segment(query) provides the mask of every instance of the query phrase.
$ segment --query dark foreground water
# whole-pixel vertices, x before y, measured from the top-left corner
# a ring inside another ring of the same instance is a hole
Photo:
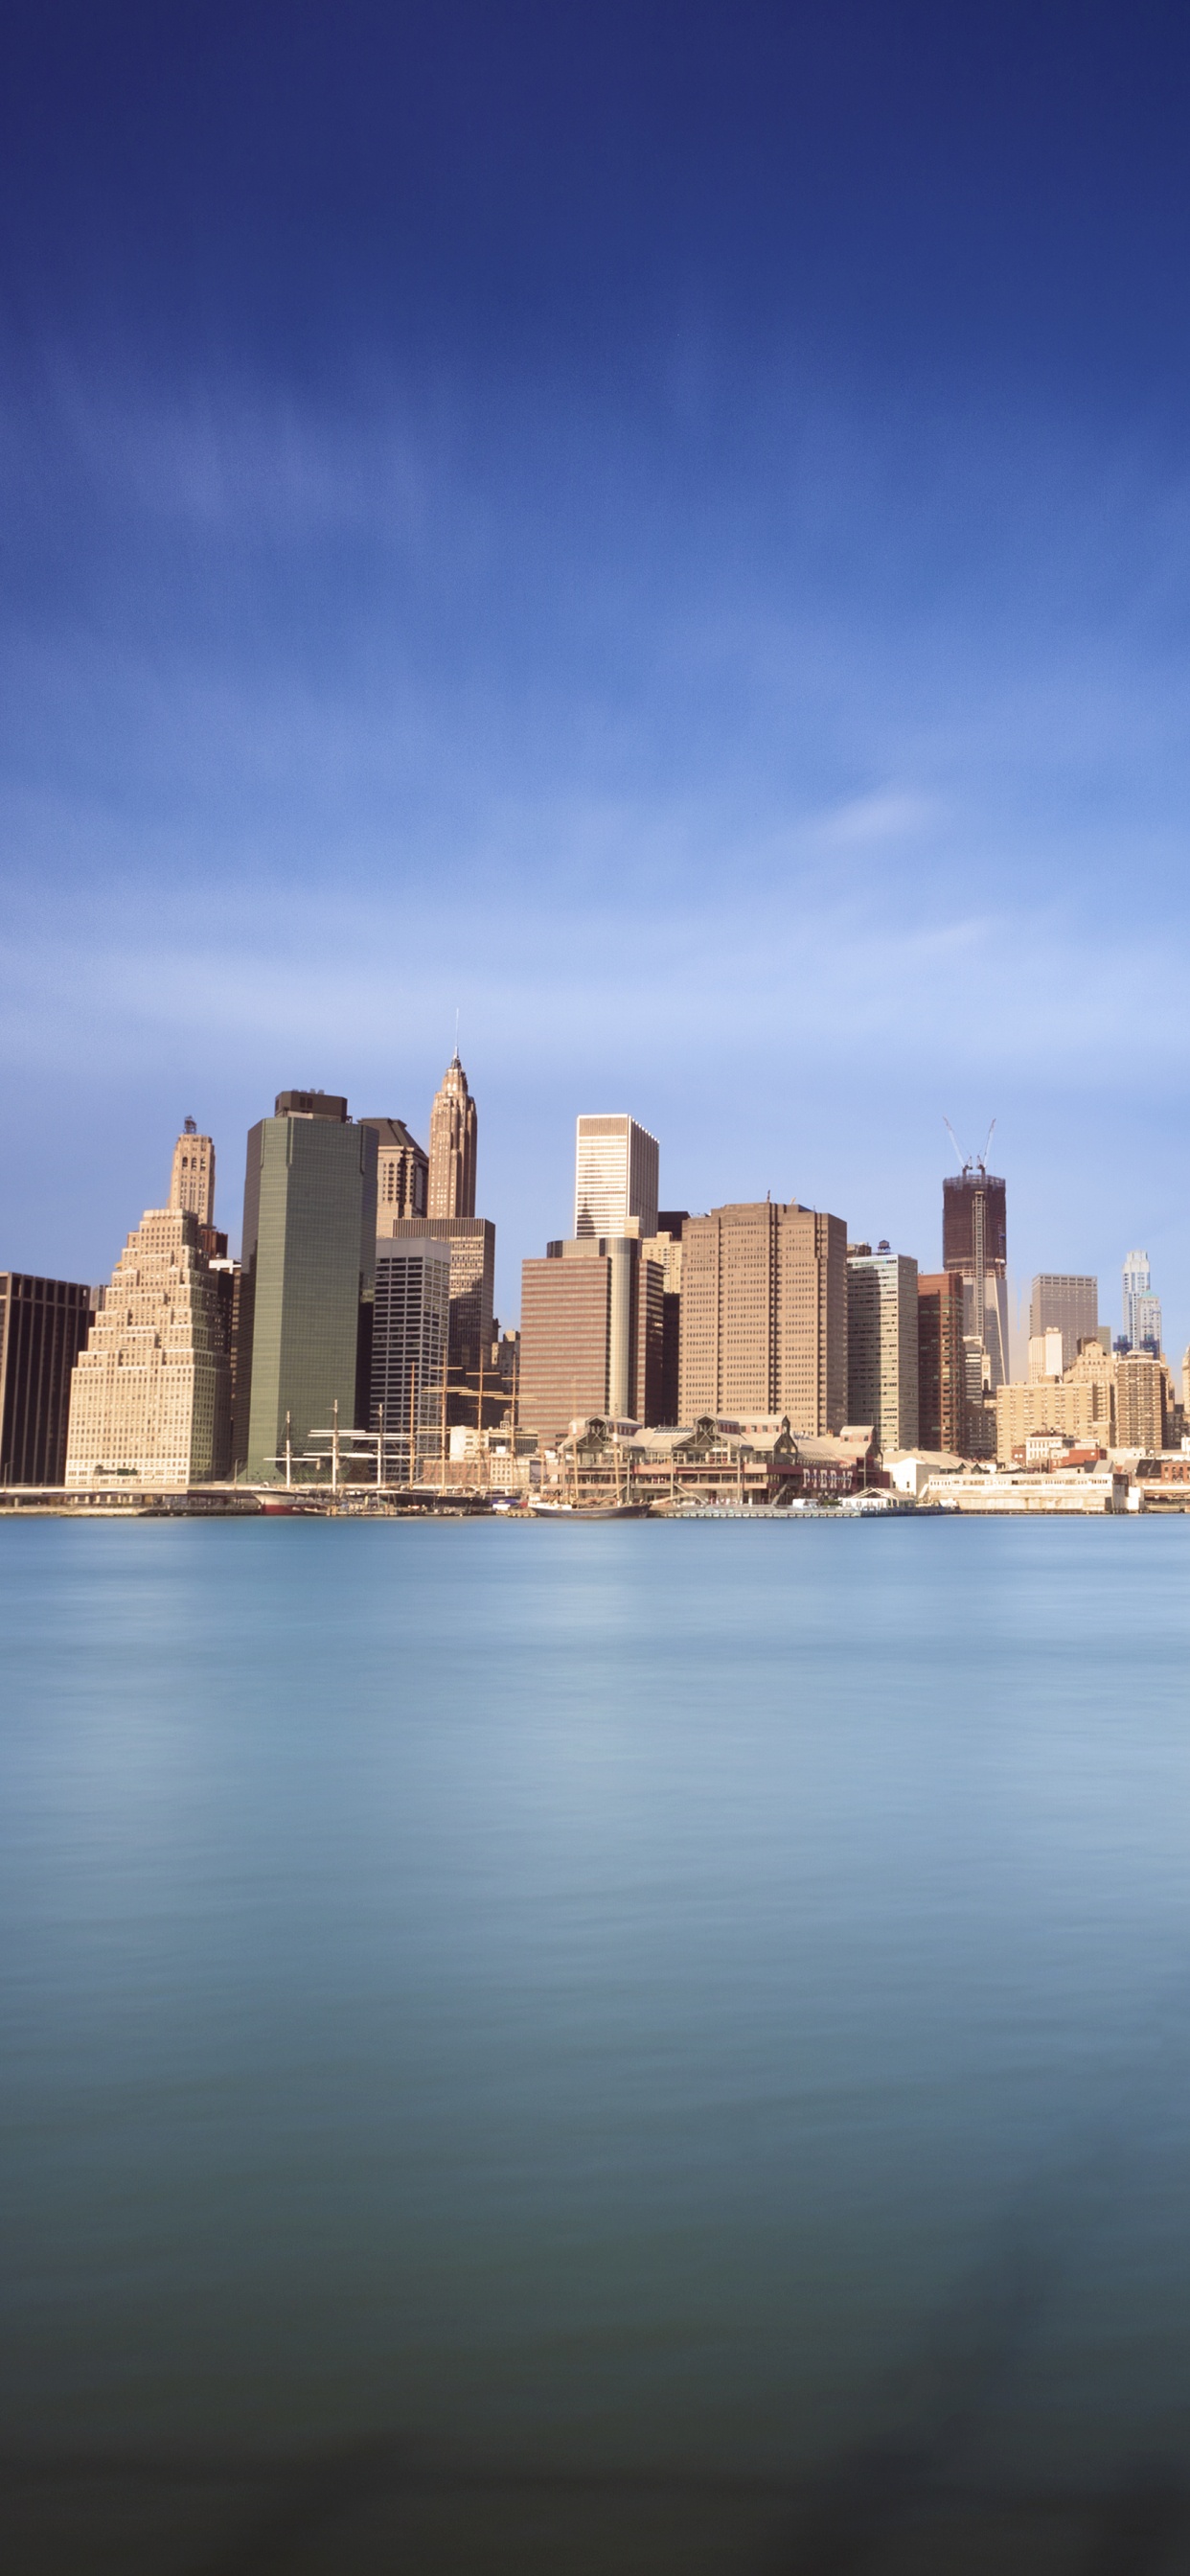
[[[1,2560],[6,2576],[414,2571],[416,2576],[708,2576],[714,2572],[1190,2569],[1190,1521],[939,1523],[581,1527],[61,1523],[0,1526],[2,1953],[6,2305]]]

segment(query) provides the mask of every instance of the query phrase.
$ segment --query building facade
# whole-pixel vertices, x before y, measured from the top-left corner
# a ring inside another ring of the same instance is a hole
[[[1012,1465],[1014,1453],[1040,1434],[1051,1433],[1106,1449],[1113,1446],[1112,1384],[1108,1375],[1028,1384],[1008,1381],[995,1390],[996,1456],[1002,1465]]]
[[[964,1300],[962,1276],[958,1271],[918,1275],[918,1347],[919,1443],[926,1451],[964,1455],[965,1367],[963,1343]]]
[[[642,1246],[643,1255],[660,1263],[663,1278],[661,1375],[655,1420],[658,1424],[677,1427],[680,1419],[680,1335],[682,1238],[689,1210],[659,1210],[656,1235],[645,1239]]]
[[[919,1440],[919,1277],[915,1259],[859,1246],[848,1254],[848,1421],[872,1425],[877,1448],[883,1453],[915,1448]]]
[[[450,1260],[448,1385],[453,1397],[477,1392],[481,1361],[486,1375],[493,1334],[495,1229],[493,1221],[480,1218],[388,1218],[383,1210],[378,1216],[378,1245],[392,1241],[410,1245],[429,1238],[447,1244]],[[474,1404],[469,1411],[449,1412],[448,1419],[474,1420]]]
[[[235,1446],[237,1466],[253,1481],[271,1481],[288,1435],[295,1450],[304,1450],[311,1430],[329,1428],[336,1403],[340,1428],[363,1427],[370,1395],[370,1345],[375,1271],[377,1137],[374,1129],[348,1121],[346,1100],[335,1094],[282,1092],[273,1116],[257,1122],[248,1138],[238,1330]]]
[[[961,1173],[943,1178],[943,1270],[960,1272],[964,1282],[965,1338],[978,1344],[988,1366],[978,1372],[987,1394],[1010,1377],[1006,1237],[1006,1184],[1003,1178],[988,1173],[981,1159],[966,1162]],[[968,1389],[973,1401],[971,1357],[969,1352]]]
[[[427,1215],[429,1159],[401,1119],[375,1116],[359,1119],[359,1125],[373,1128],[377,1135],[377,1208],[379,1233],[387,1232],[392,1219],[415,1219]]]
[[[1159,1357],[1162,1346],[1162,1318],[1161,1301],[1152,1291],[1149,1257],[1146,1251],[1137,1248],[1128,1254],[1122,1269],[1122,1296],[1123,1336],[1131,1350]]]
[[[64,1482],[72,1371],[86,1343],[93,1313],[93,1292],[89,1285],[9,1272],[0,1274],[0,1485],[60,1486]]]
[[[377,1241],[372,1345],[369,1428],[384,1435],[387,1476],[403,1463],[411,1479],[417,1469],[419,1453],[437,1456],[443,1442],[450,1307],[451,1256],[448,1244],[427,1234],[414,1239]]]
[[[1065,1338],[1060,1326],[1052,1326],[1044,1332],[1030,1335],[1028,1343],[1028,1383],[1035,1384],[1060,1379],[1065,1371]]]
[[[188,1117],[174,1150],[168,1204],[170,1208],[188,1210],[197,1216],[201,1228],[213,1230],[215,1198],[215,1151],[212,1138],[198,1135],[195,1121]]]
[[[648,1422],[661,1401],[664,1312],[664,1273],[661,1263],[650,1257],[638,1235],[613,1238],[583,1236],[551,1245],[545,1258],[523,1262],[518,1416],[521,1423],[551,1441],[576,1420],[595,1417]]]
[[[430,1219],[469,1219],[475,1216],[477,1164],[477,1111],[468,1087],[467,1078],[456,1050],[432,1106],[430,1126],[426,1213]]]
[[[636,1220],[643,1239],[655,1236],[658,1230],[659,1147],[656,1139],[628,1115],[579,1115],[576,1125],[574,1237],[625,1238]]]
[[[1150,1455],[1159,1454],[1165,1443],[1166,1380],[1161,1362],[1150,1354],[1135,1351],[1118,1357],[1115,1368],[1115,1444],[1118,1448],[1138,1450]]]
[[[227,1469],[230,1371],[216,1289],[199,1242],[199,1218],[189,1209],[148,1210],[127,1242],[72,1377],[64,1484],[76,1490],[115,1487],[178,1490],[223,1476]]]
[[[790,1203],[764,1202],[729,1204],[688,1221],[682,1235],[680,1410],[682,1422],[747,1414],[788,1417],[795,1438],[839,1433],[848,1415],[847,1244],[843,1220]]]
[[[1077,1356],[1080,1341],[1095,1337],[1098,1331],[1098,1278],[1091,1274],[1036,1274],[1032,1282],[1029,1329],[1030,1341],[1057,1331],[1061,1334],[1062,1347],[1061,1370],[1068,1368]]]

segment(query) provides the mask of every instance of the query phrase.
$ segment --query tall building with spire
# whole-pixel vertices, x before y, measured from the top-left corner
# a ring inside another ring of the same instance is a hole
[[[430,1121],[428,1199],[426,1214],[430,1219],[475,1218],[476,1195],[477,1112],[456,1048],[433,1104]]]
[[[188,1116],[174,1150],[168,1204],[169,1208],[187,1210],[195,1214],[201,1228],[213,1228],[215,1193],[215,1151],[212,1138],[198,1135],[195,1119]]]

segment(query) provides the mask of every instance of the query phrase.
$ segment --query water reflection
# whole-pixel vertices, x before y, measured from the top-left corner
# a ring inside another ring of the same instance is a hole
[[[3,1533],[0,1590],[8,1690],[0,1738],[5,2204],[12,2216],[0,2562],[19,2576],[410,2570],[417,2576],[670,2576],[870,2570],[873,2576],[1190,2568],[1190,2251],[1187,2247],[1190,1537],[1182,1528],[371,1530],[317,1524],[273,1529],[41,1528]]]

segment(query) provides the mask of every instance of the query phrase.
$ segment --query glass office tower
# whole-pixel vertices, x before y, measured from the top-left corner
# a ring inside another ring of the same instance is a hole
[[[375,1266],[377,1130],[348,1120],[346,1099],[318,1092],[280,1093],[273,1117],[261,1120],[249,1133],[245,1193],[237,1375],[236,1462],[251,1482],[272,1480],[286,1441],[286,1416],[293,1450],[305,1450],[311,1430],[330,1428],[335,1402],[342,1431],[367,1422],[370,1337]]]

